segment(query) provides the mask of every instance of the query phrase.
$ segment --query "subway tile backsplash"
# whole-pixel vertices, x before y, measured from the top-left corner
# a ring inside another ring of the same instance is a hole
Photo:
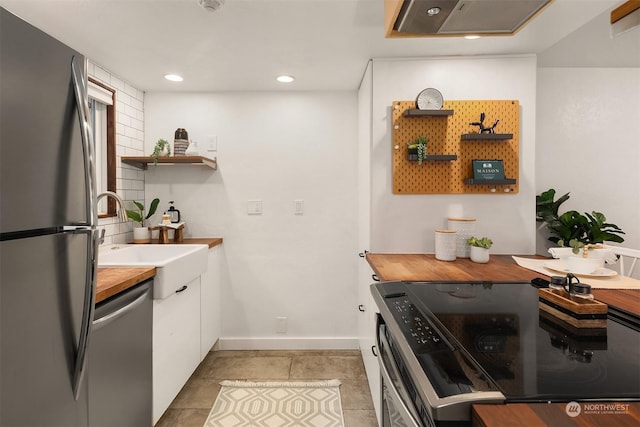
[[[133,200],[144,201],[144,172],[131,166],[121,163],[120,156],[144,156],[144,92],[134,87],[97,64],[88,61],[88,75],[116,90],[116,192],[125,200],[125,204],[130,208]],[[105,237],[104,244],[116,244],[132,242],[132,221],[121,223],[118,218],[104,218],[99,220],[99,229],[105,229]]]

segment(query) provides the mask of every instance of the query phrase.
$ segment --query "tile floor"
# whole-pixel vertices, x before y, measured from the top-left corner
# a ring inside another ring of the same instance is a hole
[[[213,351],[204,359],[159,421],[155,427],[202,427],[207,417],[220,388],[219,384],[220,380],[253,380],[257,381],[278,380],[318,380],[337,379],[341,381],[340,391],[345,423],[345,427],[378,427],[363,363],[359,350],[309,350],[307,351]]]

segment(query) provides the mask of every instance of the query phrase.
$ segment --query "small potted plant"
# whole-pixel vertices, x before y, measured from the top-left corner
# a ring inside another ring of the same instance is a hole
[[[408,144],[409,160],[417,160],[419,164],[423,164],[422,163],[426,158],[426,149],[428,141],[427,137],[421,134],[416,140]]]
[[[487,237],[483,237],[479,239],[475,237],[471,237],[467,239],[467,242],[470,246],[470,257],[472,261],[479,263],[487,263],[489,260],[489,250],[493,244],[492,240]]]
[[[144,215],[145,207],[141,202],[133,201],[133,202],[137,209],[135,210],[127,210],[127,217],[138,223],[140,225],[133,228],[134,239],[134,243],[151,243],[151,231],[144,224],[156,211],[160,200],[156,198],[151,202],[147,216]]]
[[[169,142],[165,139],[159,139],[156,144],[152,153],[151,156],[154,160],[154,165],[157,164],[159,156],[171,156],[171,148]]]

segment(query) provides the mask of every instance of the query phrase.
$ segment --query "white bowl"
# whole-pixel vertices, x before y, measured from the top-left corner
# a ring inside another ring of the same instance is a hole
[[[562,258],[564,265],[567,270],[572,273],[583,274],[591,274],[599,269],[604,267],[604,258],[600,257],[591,257],[585,258],[581,255],[575,255]]]

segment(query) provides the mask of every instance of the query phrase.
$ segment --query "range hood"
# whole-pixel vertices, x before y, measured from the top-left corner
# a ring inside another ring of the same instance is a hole
[[[393,27],[395,32],[419,35],[436,35],[489,34],[504,35],[513,34],[553,0],[403,0]]]

